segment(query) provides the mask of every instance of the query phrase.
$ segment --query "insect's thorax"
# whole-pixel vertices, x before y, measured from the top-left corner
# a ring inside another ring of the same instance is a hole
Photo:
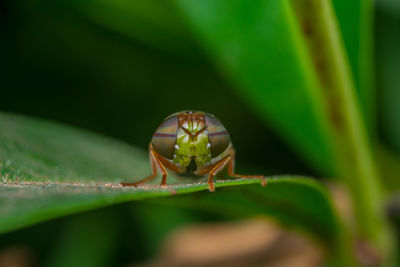
[[[211,155],[210,146],[207,129],[205,128],[205,124],[204,119],[197,119],[195,117],[187,119],[182,119],[179,124],[174,154],[173,162],[186,168],[190,172],[194,171],[199,168],[211,162],[212,158]]]

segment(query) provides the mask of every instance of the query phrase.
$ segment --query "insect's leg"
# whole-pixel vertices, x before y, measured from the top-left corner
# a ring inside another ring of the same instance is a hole
[[[129,183],[121,182],[121,185],[126,186],[138,186],[147,182],[153,179],[157,176],[157,169],[159,169],[159,170],[163,176],[166,180],[166,172],[164,168],[157,158],[157,157],[154,152],[151,145],[150,144],[149,151],[149,157],[151,164],[152,170],[152,174],[149,176],[137,182]]]
[[[231,159],[231,156],[229,155],[220,161],[210,170],[209,175],[208,183],[209,187],[209,191],[213,192],[215,191],[215,187],[213,179],[216,174],[222,170]]]
[[[165,168],[161,162],[157,157],[157,155],[155,155],[155,158],[157,162],[156,162],[158,166],[158,168],[162,176],[162,180],[160,186],[162,187],[166,187],[167,172]]]
[[[236,174],[234,168],[235,170],[235,151],[232,147],[230,154],[230,160],[227,165],[228,171],[228,176],[238,178],[249,178],[247,179],[255,178],[259,178],[261,181],[261,185],[264,186],[266,185],[266,180],[264,176],[262,175],[248,175]]]

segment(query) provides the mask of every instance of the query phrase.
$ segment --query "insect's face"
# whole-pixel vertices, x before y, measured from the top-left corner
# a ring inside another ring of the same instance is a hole
[[[179,165],[190,168],[194,170],[199,167],[211,162],[211,160],[222,154],[228,147],[230,143],[230,138],[228,133],[223,125],[213,115],[199,112],[186,111],[174,114],[165,119],[163,123],[158,128],[154,134],[152,140],[152,144],[155,151],[164,157]]]

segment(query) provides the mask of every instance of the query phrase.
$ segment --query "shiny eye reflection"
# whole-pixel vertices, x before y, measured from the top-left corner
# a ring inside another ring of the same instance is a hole
[[[151,180],[157,176],[157,170],[161,173],[162,177],[161,186],[166,186],[167,173],[166,169],[173,171],[177,174],[195,178],[208,175],[208,184],[210,192],[215,190],[213,177],[226,167],[230,177],[243,178],[256,178],[260,179],[262,185],[267,184],[263,175],[244,175],[236,174],[234,170],[235,152],[231,143],[229,134],[224,126],[214,115],[198,111],[188,111],[175,113],[166,118],[156,130],[149,145],[149,154],[152,170],[152,175],[140,181],[131,183],[120,183],[124,186],[139,186]]]

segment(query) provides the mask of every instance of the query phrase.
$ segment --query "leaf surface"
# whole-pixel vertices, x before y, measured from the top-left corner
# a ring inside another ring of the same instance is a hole
[[[294,226],[303,224],[303,228],[327,238],[333,236],[338,227],[336,217],[327,194],[313,179],[285,176],[268,179],[268,187],[260,187],[258,179],[220,180],[216,183],[217,193],[209,193],[205,181],[180,180],[171,173],[168,177],[168,187],[164,189],[157,186],[159,179],[155,179],[150,185],[134,188],[120,186],[119,181],[138,180],[146,176],[150,170],[146,153],[123,143],[101,136],[58,124],[11,114],[0,113],[0,174],[1,178],[0,191],[0,231],[5,232],[60,216],[128,201],[170,196],[182,205],[200,198],[208,201],[207,205],[196,206],[212,210],[212,203],[221,206],[223,198],[232,213],[265,213],[278,218],[290,225]],[[181,199],[177,195],[197,192],[204,191]],[[308,224],[312,221],[322,231],[317,231]],[[229,187],[243,185],[234,189]],[[220,187],[226,187],[223,191]],[[260,202],[255,201],[259,198]]]

